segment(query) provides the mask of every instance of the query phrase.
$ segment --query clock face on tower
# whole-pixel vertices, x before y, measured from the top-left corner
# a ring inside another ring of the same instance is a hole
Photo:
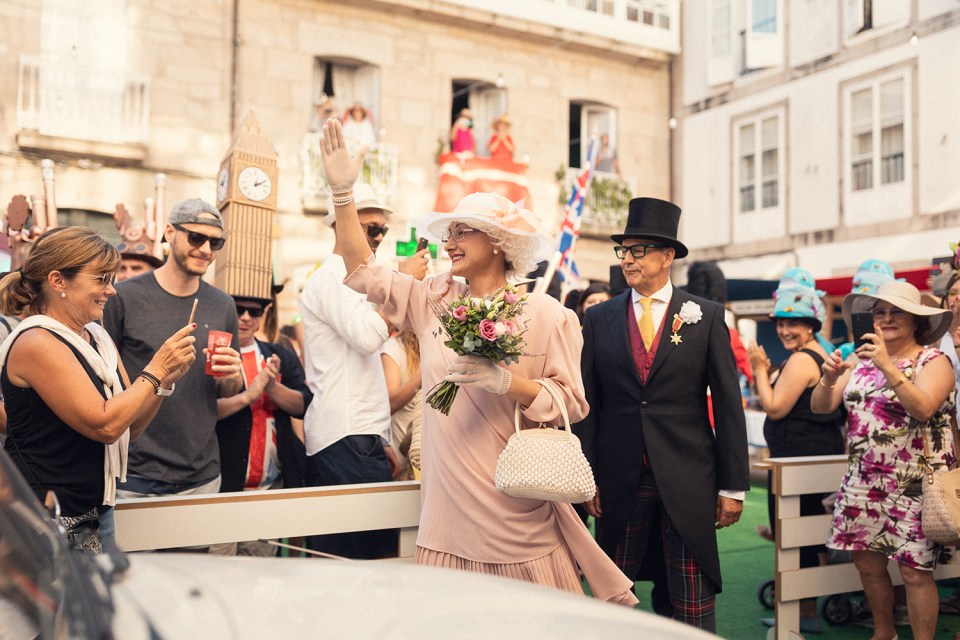
[[[260,168],[251,166],[243,169],[239,174],[237,178],[237,185],[240,192],[247,199],[257,202],[265,200],[270,194],[272,190],[272,182],[266,172]]]
[[[217,181],[217,203],[223,202],[226,198],[229,185],[229,170],[227,167],[223,167],[220,171]]]

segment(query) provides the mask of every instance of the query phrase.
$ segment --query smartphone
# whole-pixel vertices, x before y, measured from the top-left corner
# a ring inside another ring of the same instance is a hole
[[[418,241],[416,248],[417,253],[418,252],[428,248],[430,242],[425,238],[421,237]]]
[[[851,317],[852,331],[854,338],[854,344],[855,350],[866,343],[862,336],[867,333],[875,333],[874,323],[872,313],[868,312],[860,312],[858,313],[853,313]]]

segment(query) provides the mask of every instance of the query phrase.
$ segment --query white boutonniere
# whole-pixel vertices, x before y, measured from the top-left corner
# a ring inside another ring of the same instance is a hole
[[[696,302],[688,301],[681,306],[679,313],[675,314],[673,319],[671,340],[674,345],[680,344],[683,340],[679,334],[680,328],[685,324],[695,324],[701,320],[703,314],[700,306]]]

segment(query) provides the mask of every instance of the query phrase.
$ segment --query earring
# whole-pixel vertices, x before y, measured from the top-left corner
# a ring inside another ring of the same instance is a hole
[[[61,297],[64,298],[66,297],[66,295],[64,291],[61,291]]]
[[[499,254],[499,250],[498,249],[494,249],[493,252],[494,255],[498,255]]]

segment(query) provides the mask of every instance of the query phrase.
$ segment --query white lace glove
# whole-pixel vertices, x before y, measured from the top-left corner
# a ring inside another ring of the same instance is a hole
[[[459,356],[448,368],[448,375],[444,377],[446,381],[453,382],[463,387],[473,387],[482,389],[491,393],[502,395],[508,392],[513,375],[506,369],[489,359],[481,356]]]

